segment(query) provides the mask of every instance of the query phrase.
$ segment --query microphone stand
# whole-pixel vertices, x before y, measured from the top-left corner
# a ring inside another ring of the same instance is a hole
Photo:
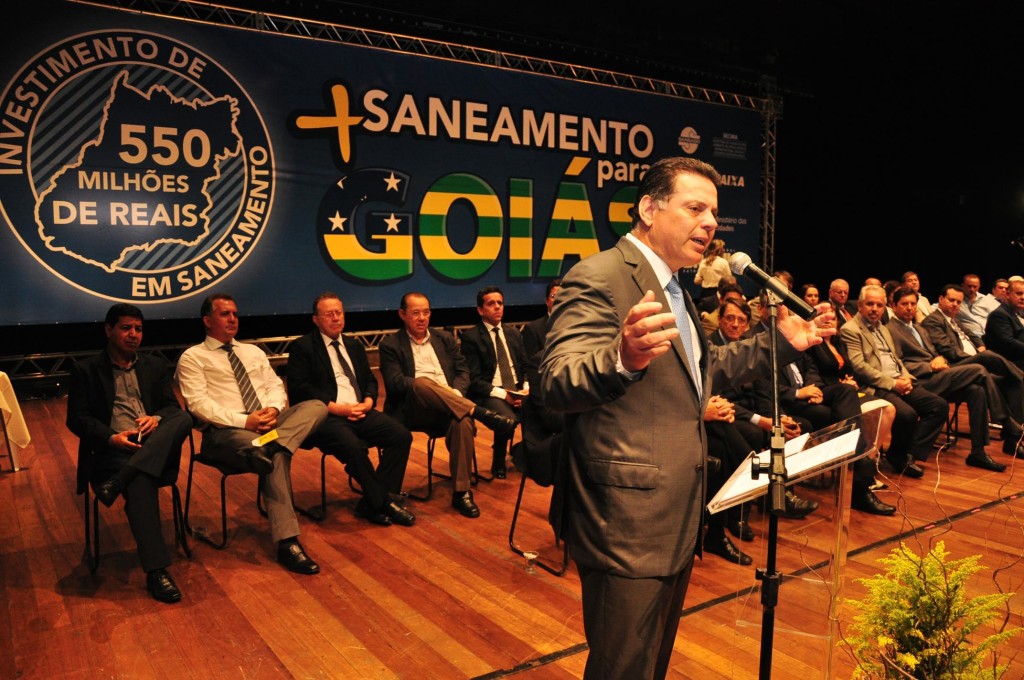
[[[782,300],[771,291],[767,290],[767,309],[769,317],[770,358],[772,391],[772,425],[770,445],[770,461],[765,464],[756,459],[752,461],[752,476],[755,480],[762,474],[769,474],[768,496],[769,522],[767,559],[766,567],[757,569],[755,573],[757,580],[761,582],[762,626],[760,652],[759,678],[766,680],[771,676],[775,612],[782,575],[776,568],[776,553],[778,534],[778,515],[785,513],[786,503],[785,497],[787,473],[785,463],[785,438],[781,422],[778,373],[778,346],[777,334],[778,306]]]

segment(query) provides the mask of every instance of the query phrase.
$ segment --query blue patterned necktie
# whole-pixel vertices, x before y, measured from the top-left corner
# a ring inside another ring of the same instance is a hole
[[[666,292],[676,319],[676,323],[689,364],[690,370],[698,391],[702,392],[701,379],[695,360],[695,356],[692,341],[691,321],[687,311],[683,291],[677,279],[673,275],[666,286]]]

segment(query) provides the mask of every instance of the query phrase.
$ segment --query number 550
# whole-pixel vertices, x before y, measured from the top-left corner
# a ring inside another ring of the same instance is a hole
[[[177,162],[181,156],[189,166],[198,168],[206,166],[210,157],[210,143],[205,131],[198,129],[190,129],[185,132],[180,145],[177,139],[179,132],[177,128],[157,126],[152,128],[151,148],[147,144],[147,126],[141,125],[121,124],[121,140],[122,150],[119,155],[124,162],[131,164],[139,164],[150,158],[160,166],[170,166]]]

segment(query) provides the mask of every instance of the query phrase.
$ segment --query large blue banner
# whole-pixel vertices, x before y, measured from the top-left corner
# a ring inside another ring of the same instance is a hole
[[[651,162],[668,155],[693,155],[713,163],[727,179],[720,191],[720,234],[730,250],[758,251],[760,203],[760,115],[754,111],[486,66],[47,0],[24,6],[6,27],[0,68],[0,207],[6,226],[0,226],[0,325],[94,321],[117,299],[141,304],[149,318],[196,317],[201,297],[218,290],[232,293],[246,314],[304,313],[317,292],[339,291],[349,311],[394,309],[404,291],[423,290],[437,307],[473,307],[476,289],[491,283],[503,287],[507,304],[540,304],[546,280],[564,274],[578,259],[612,245],[627,228],[638,179]]]

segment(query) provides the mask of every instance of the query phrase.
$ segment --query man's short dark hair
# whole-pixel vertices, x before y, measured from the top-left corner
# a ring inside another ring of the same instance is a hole
[[[724,283],[720,282],[717,288],[717,293],[720,299],[724,299],[728,293],[737,293],[742,297],[744,296],[742,287],[734,282],[728,283]]]
[[[483,307],[484,303],[484,299],[487,295],[495,293],[502,295],[502,300],[504,297],[503,293],[499,287],[491,285],[493,286],[486,286],[478,291],[476,297],[476,306],[479,308]]]
[[[407,300],[411,297],[421,297],[427,300],[429,306],[429,298],[424,294],[420,292],[414,291],[409,291],[403,295],[400,301],[400,309],[404,311],[407,309]]]
[[[106,314],[105,321],[106,325],[112,327],[116,325],[121,317],[125,317],[136,318],[143,322],[144,318],[141,309],[134,305],[127,303],[117,303],[110,307]]]
[[[940,297],[946,297],[949,290],[953,290],[954,292],[958,292],[962,295],[964,295],[964,290],[959,284],[947,283],[940,289]]]
[[[719,309],[719,323],[721,323],[724,318],[728,306],[730,305],[734,306],[746,316],[749,324],[752,317],[751,311],[748,303],[743,300],[737,300],[734,298],[726,298],[722,300]]]
[[[915,300],[919,300],[919,294],[910,287],[904,287],[900,286],[893,290],[891,295],[893,307],[903,298],[911,295],[915,297]]]
[[[212,312],[215,301],[222,300],[234,302],[233,298],[231,295],[224,293],[214,293],[204,299],[201,306],[201,317],[208,317]]]
[[[631,214],[634,226],[639,223],[639,203],[644,196],[648,195],[656,201],[663,201],[669,198],[674,190],[677,176],[685,173],[701,175],[708,179],[716,186],[721,184],[721,176],[713,166],[696,158],[686,157],[668,157],[655,162],[645,173],[638,188]]]
[[[321,301],[327,299],[337,299],[340,303],[340,297],[336,293],[329,291],[325,291],[317,296],[313,302],[312,311],[315,316],[318,312],[318,306]]]
[[[912,276],[918,277],[916,272],[908,270],[901,275],[900,282],[905,283],[908,278]]]

